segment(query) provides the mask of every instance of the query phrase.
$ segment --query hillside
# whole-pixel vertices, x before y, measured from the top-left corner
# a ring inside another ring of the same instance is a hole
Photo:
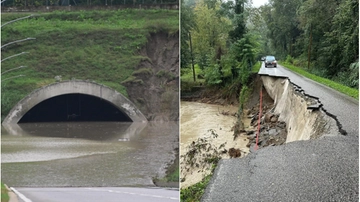
[[[55,76],[61,76],[62,80],[80,79],[94,81],[114,89],[126,96],[136,104],[150,120],[156,118],[155,113],[160,109],[152,109],[153,102],[161,102],[161,100],[144,100],[141,95],[151,84],[158,85],[178,78],[178,46],[179,26],[178,11],[168,10],[143,10],[128,9],[115,11],[90,11],[68,12],[36,13],[34,17],[16,22],[3,27],[1,40],[2,44],[30,37],[37,39],[14,44],[3,48],[1,55],[3,59],[9,56],[23,52],[27,53],[2,62],[2,72],[21,66],[27,67],[8,72],[2,75],[1,117],[3,119],[14,105],[25,96],[37,88],[56,82]],[[158,97],[175,102],[178,92],[177,81],[170,87],[161,85],[158,90]],[[2,13],[2,23],[30,14],[25,14]],[[157,61],[157,56],[147,54],[151,43],[153,52],[165,55],[162,61]],[[170,110],[172,119],[176,119],[176,109]],[[10,78],[19,75],[26,75],[22,77]]]

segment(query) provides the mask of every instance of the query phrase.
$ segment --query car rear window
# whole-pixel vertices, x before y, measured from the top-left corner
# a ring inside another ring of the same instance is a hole
[[[267,61],[271,60],[275,60],[275,57],[273,56],[267,56],[266,59]]]

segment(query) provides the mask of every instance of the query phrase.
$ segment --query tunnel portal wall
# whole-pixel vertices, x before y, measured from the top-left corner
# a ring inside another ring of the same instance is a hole
[[[140,110],[128,99],[118,92],[108,87],[93,82],[76,80],[70,81],[65,81],[52,84],[41,88],[34,91],[17,103],[3,121],[3,125],[6,124],[17,124],[22,117],[32,108],[41,102],[50,98],[61,95],[70,94],[76,93],[89,95],[98,97],[103,99],[109,102],[115,106],[121,111],[126,114],[134,122],[147,122],[147,120]]]

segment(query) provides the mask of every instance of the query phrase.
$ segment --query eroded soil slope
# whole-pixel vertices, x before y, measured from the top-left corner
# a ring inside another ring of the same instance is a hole
[[[162,32],[158,33],[154,33],[149,36],[147,45],[140,51],[144,58],[138,66],[130,78],[123,82],[122,84],[126,86],[129,97],[139,108],[149,121],[177,121],[179,118],[179,46],[178,33],[171,35]]]

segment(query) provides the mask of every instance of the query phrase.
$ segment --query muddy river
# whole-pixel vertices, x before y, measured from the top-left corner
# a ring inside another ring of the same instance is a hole
[[[12,126],[2,127],[1,144],[1,181],[11,186],[98,186],[153,186],[152,177],[161,177],[165,175],[166,167],[175,157],[174,149],[178,147],[179,123],[173,122],[159,123],[155,122],[143,123],[115,123],[97,122],[83,123],[59,123],[21,124]]]
[[[180,142],[180,154],[185,155],[190,150],[188,146],[199,138],[207,138],[210,142],[212,144],[218,148],[223,144],[225,149],[228,150],[231,148],[240,148],[244,156],[249,150],[246,146],[249,140],[245,137],[241,136],[234,141],[233,131],[232,128],[235,124],[237,118],[233,115],[238,111],[238,106],[225,106],[193,102],[181,101],[181,120],[180,135],[181,133]],[[184,169],[185,162],[181,161],[181,178],[186,179],[181,183],[181,187],[184,188],[199,182],[204,176],[210,173],[210,170],[194,167],[189,170]],[[216,138],[211,137],[212,133],[208,131],[211,130],[218,135]],[[221,158],[229,158],[228,154],[225,153]]]

